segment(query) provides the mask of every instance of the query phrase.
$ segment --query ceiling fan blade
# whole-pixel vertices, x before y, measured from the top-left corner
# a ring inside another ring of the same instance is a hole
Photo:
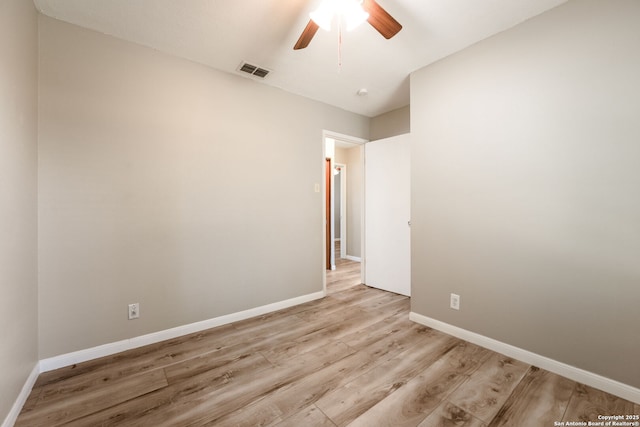
[[[294,47],[294,50],[302,49],[307,47],[319,28],[319,26],[312,20],[310,20],[300,36]]]
[[[402,25],[397,21],[374,0],[364,0],[362,5],[364,10],[369,13],[368,21],[384,38],[389,39],[397,34],[402,29]]]

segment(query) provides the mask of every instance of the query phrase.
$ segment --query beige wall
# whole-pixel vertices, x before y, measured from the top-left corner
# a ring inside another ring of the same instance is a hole
[[[37,362],[37,225],[36,219],[37,180],[37,15],[32,2],[21,0],[5,0],[0,3],[0,335],[0,422],[5,419],[24,384]]]
[[[335,162],[347,165],[347,240],[346,255],[352,257],[361,258],[361,250],[362,205],[363,195],[363,168],[361,156],[362,145],[355,145],[349,148],[336,147],[335,152]]]
[[[403,134],[409,133],[411,129],[410,126],[410,106],[406,106],[377,116],[371,119],[370,132],[370,139],[375,140],[382,139]]]
[[[40,357],[44,358],[322,291],[322,201],[313,184],[322,182],[322,129],[368,138],[369,119],[242,78],[41,16],[40,21],[40,114],[39,179]],[[140,302],[142,318],[129,322],[126,317],[127,303]]]
[[[361,154],[362,150],[362,146],[359,146],[346,149],[346,162],[348,166],[347,192],[349,196],[347,200],[348,224],[347,229],[347,255],[352,257],[361,258],[362,205],[363,197],[363,167]]]
[[[640,86],[637,81],[640,74],[640,2],[633,0],[574,0],[411,75],[412,155],[412,311],[640,388],[640,198],[637,193],[640,186]],[[461,294],[461,311],[448,309],[450,292]]]

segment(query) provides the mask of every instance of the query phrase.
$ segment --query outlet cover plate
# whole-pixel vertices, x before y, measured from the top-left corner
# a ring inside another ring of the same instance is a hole
[[[129,320],[134,319],[136,319],[140,317],[140,312],[139,303],[128,304],[128,318]]]
[[[451,292],[450,299],[450,308],[457,310],[461,309],[460,308],[460,295],[452,293]]]

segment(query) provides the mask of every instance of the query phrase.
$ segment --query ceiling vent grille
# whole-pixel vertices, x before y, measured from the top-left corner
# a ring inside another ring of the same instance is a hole
[[[242,62],[237,70],[244,73],[263,79],[272,71],[246,62]]]

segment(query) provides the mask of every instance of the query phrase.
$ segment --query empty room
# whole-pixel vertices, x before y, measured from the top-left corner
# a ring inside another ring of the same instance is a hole
[[[0,0],[0,421],[2,426],[554,426],[640,426],[640,0]]]

